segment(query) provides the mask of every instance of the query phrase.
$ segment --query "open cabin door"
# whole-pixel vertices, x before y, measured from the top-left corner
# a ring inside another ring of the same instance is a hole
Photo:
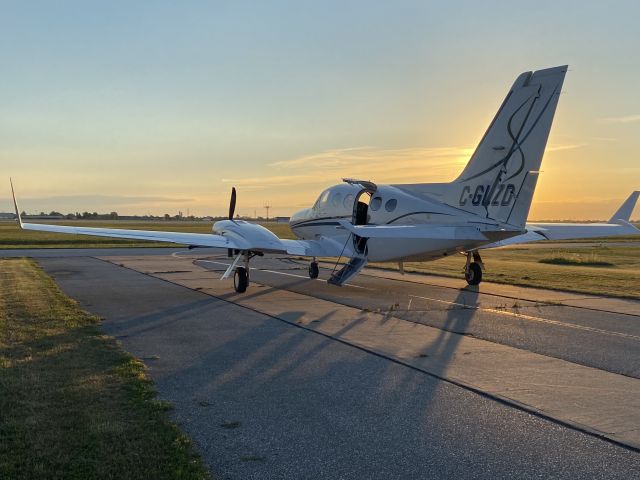
[[[371,198],[377,189],[376,185],[370,182],[358,181],[353,181],[354,184],[360,184],[363,188],[356,196],[353,210],[352,223],[355,225],[367,225],[369,218],[369,213],[368,211]],[[362,254],[366,254],[366,248],[367,238],[365,238],[354,235],[353,238],[354,247],[357,253]]]

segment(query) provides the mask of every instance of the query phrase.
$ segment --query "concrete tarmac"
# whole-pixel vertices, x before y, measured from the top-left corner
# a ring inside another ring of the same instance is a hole
[[[492,342],[411,322],[397,317],[394,310],[379,312],[345,306],[282,288],[265,288],[259,284],[256,292],[241,294],[229,293],[230,281],[219,281],[219,272],[209,272],[199,265],[202,261],[189,258],[135,257],[105,257],[108,261],[248,307],[254,310],[322,333],[340,341],[355,345],[460,385],[606,438],[640,448],[640,382],[634,379]],[[449,310],[447,321],[453,327],[459,321],[458,308]],[[271,274],[291,276],[290,271],[262,270]],[[305,284],[312,286],[323,281],[304,279]],[[495,309],[485,309],[502,315],[508,312]],[[353,284],[348,289],[370,290]],[[174,269],[166,270],[169,262]]]
[[[174,402],[176,420],[185,428],[218,478],[557,478],[631,478],[640,470],[640,454],[483,396],[382,356],[189,288],[187,288],[94,258],[43,258],[40,262],[68,294],[79,300],[85,308],[104,317],[104,330],[120,339],[126,348],[147,363],[161,397]],[[337,289],[347,297],[357,291],[368,292],[371,299],[379,293],[365,286]],[[168,258],[157,271],[176,278],[181,275]],[[258,298],[269,288],[252,285],[248,294]],[[322,282],[305,281],[319,291]],[[251,279],[256,282],[261,273],[254,271]],[[302,279],[289,277],[292,286]]]
[[[640,378],[640,302],[620,299],[605,299],[594,296],[499,285],[483,284],[476,288],[467,287],[463,279],[434,279],[429,283],[417,282],[416,278],[425,276],[413,275],[407,281],[397,273],[372,270],[352,280],[352,288],[336,288],[323,281],[309,282],[307,275],[307,264],[287,258],[266,257],[253,260],[252,279],[261,284],[288,290],[356,308],[385,313],[390,312],[395,317],[453,332],[498,343],[624,375]],[[229,262],[223,255],[204,259],[184,253],[202,267],[222,273]],[[330,276],[331,268],[321,268],[321,280]],[[499,291],[508,292],[508,296],[500,295]],[[590,308],[582,308],[579,304],[587,304]]]
[[[631,478],[640,470],[640,453],[592,435],[602,435],[622,444],[636,445],[640,434],[638,379],[640,302],[486,284],[477,289],[462,288],[463,280],[371,270],[340,289],[306,278],[307,263],[270,256],[252,262],[252,283],[246,295],[234,294],[231,283],[215,279],[229,261],[216,249],[113,249],[0,251],[0,256],[36,256],[67,294],[79,300],[84,308],[104,317],[103,328],[148,365],[161,397],[175,404],[174,417],[189,435],[217,478]],[[91,255],[106,255],[107,263]],[[330,270],[322,269],[321,277],[327,278]]]

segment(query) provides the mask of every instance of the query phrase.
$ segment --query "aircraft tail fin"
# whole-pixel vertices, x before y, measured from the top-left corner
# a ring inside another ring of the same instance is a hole
[[[621,220],[625,222],[629,222],[632,213],[635,207],[637,202],[640,195],[640,191],[633,191],[630,195],[620,207],[614,214],[611,218],[608,223],[617,223]]]
[[[519,75],[469,161],[460,176],[450,184],[443,196],[444,202],[471,213],[520,228],[524,227],[534,192],[540,167],[565,75],[568,66],[560,66]]]

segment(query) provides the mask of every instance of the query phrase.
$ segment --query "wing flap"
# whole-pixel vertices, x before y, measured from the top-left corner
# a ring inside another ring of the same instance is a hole
[[[317,240],[296,240],[280,239],[287,253],[291,255],[296,255],[312,257],[334,257],[345,256],[349,257],[353,255],[352,243],[349,236],[345,236],[340,242],[326,237],[321,237]]]

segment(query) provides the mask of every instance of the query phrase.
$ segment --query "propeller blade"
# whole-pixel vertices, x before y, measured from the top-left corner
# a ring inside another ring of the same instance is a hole
[[[233,220],[234,215],[235,211],[236,201],[236,191],[235,187],[232,187],[231,197],[230,199],[229,216],[229,220]]]

